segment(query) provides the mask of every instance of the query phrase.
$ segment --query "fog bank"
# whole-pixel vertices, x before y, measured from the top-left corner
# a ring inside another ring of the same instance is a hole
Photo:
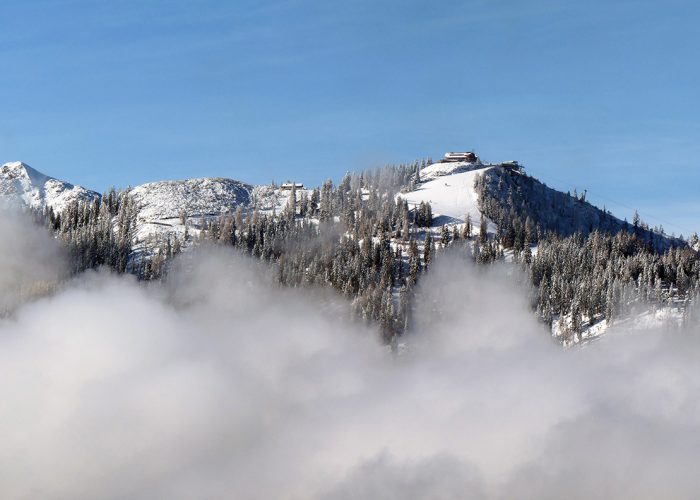
[[[416,327],[398,358],[378,343],[376,330],[351,322],[347,303],[320,292],[280,289],[262,267],[232,253],[214,249],[183,259],[166,284],[143,285],[130,278],[88,272],[55,295],[22,306],[11,319],[0,320],[0,498],[143,499],[240,498],[336,499],[573,498],[693,498],[700,487],[694,466],[700,457],[700,375],[696,369],[700,345],[697,334],[614,331],[588,347],[563,350],[529,312],[526,295],[502,269],[474,268],[461,261],[441,257],[422,282],[414,319]],[[0,275],[9,272],[3,259]]]
[[[53,289],[57,281],[66,275],[66,264],[62,250],[45,230],[35,225],[29,216],[5,205],[0,202],[0,316],[13,311],[20,303],[33,297],[42,295]]]

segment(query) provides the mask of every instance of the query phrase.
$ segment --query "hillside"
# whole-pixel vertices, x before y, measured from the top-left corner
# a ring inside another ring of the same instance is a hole
[[[578,233],[586,236],[595,230],[605,233],[615,234],[623,230],[634,232],[641,239],[656,251],[661,252],[674,246],[684,246],[686,242],[649,229],[643,222],[629,223],[621,220],[607,211],[594,206],[585,200],[585,195],[575,196],[552,189],[535,178],[516,170],[499,166],[485,170],[477,185],[479,206],[489,218],[497,222],[501,231],[506,231],[511,218],[515,216],[524,221],[530,219],[543,232],[552,232],[563,237]]]
[[[184,180],[151,182],[133,188],[129,193],[134,202],[137,213],[136,223],[137,237],[142,240],[155,235],[166,236],[171,233],[182,236],[184,229],[183,220],[189,220],[191,225],[200,226],[204,221],[228,213],[233,213],[238,206],[247,207],[250,202],[253,186],[235,180],[223,178],[198,178]]]
[[[198,217],[216,215],[227,212],[233,212],[238,205],[247,205],[250,197],[252,186],[235,180],[222,178],[199,178],[174,181],[164,181],[147,183],[133,188],[130,193],[135,200],[139,209],[139,218],[145,221],[177,218],[183,213],[188,217]]]
[[[397,197],[407,201],[410,210],[415,210],[421,202],[431,204],[433,216],[433,226],[461,227],[468,214],[473,225],[478,223],[483,213],[489,234],[495,234],[500,238],[515,231],[514,224],[531,225],[533,232],[543,236],[547,233],[553,233],[561,237],[567,237],[577,233],[585,236],[595,231],[613,235],[624,230],[635,234],[657,253],[670,248],[687,246],[686,242],[651,229],[641,221],[636,224],[621,220],[608,211],[599,208],[587,202],[584,196],[573,196],[556,190],[528,175],[520,168],[513,168],[513,164],[485,164],[477,162],[434,163],[421,170],[420,179],[411,190],[401,192]],[[533,234],[530,243],[536,243],[537,234]]]

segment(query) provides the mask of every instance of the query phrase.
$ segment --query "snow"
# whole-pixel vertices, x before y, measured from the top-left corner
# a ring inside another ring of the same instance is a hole
[[[252,195],[252,207],[258,209],[260,213],[270,215],[274,213],[279,215],[285,209],[291,194],[291,189],[283,189],[269,185],[258,185],[253,188]],[[310,197],[312,191],[305,188],[296,188],[296,202],[300,201],[303,193]]]
[[[183,180],[151,182],[133,188],[130,193],[138,209],[135,238],[137,243],[136,247],[147,256],[157,249],[162,242],[176,238],[184,243],[186,231],[193,237],[198,235],[200,229],[206,225],[209,220],[219,218],[221,214],[227,213],[232,214],[239,205],[246,207],[250,200],[253,187],[249,185],[235,180],[223,178],[197,178]],[[180,217],[182,212],[186,217],[186,227]]]
[[[437,163],[429,166],[421,171],[422,182],[415,191],[399,194],[401,198],[407,201],[410,209],[417,207],[421,202],[430,202],[435,226],[446,224],[462,224],[469,213],[473,224],[478,224],[481,214],[478,205],[478,195],[474,188],[475,178],[492,167],[485,167],[479,163]]]
[[[19,207],[36,209],[53,208],[55,212],[59,212],[75,201],[83,201],[88,202],[100,197],[99,193],[50,177],[36,170],[24,163],[19,161],[6,163],[0,167],[0,200]]]
[[[482,163],[478,162],[473,163],[467,162],[451,162],[447,163],[434,163],[421,170],[420,176],[422,181],[432,180],[442,176],[477,170],[482,170],[486,167]]]
[[[634,311],[628,311],[623,317],[611,322],[601,316],[597,316],[591,321],[587,318],[582,318],[584,322],[580,334],[576,335],[567,331],[570,321],[570,316],[556,317],[552,323],[552,335],[560,340],[567,347],[579,344],[583,344],[597,340],[605,334],[614,332],[639,333],[656,329],[681,327],[683,319],[683,313],[679,304],[669,304],[665,305],[653,304],[647,304]]]
[[[130,193],[139,208],[139,220],[148,221],[177,218],[182,211],[189,217],[218,214],[235,211],[238,205],[248,203],[252,186],[231,179],[219,178],[200,178],[175,181],[165,181],[148,183],[136,187]]]

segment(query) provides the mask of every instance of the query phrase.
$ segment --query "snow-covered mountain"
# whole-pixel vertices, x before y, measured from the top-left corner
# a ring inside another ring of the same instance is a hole
[[[491,234],[497,230],[496,222],[507,212],[529,217],[544,230],[556,232],[564,236],[578,231],[584,234],[595,228],[614,233],[630,226],[611,214],[580,199],[552,189],[509,164],[484,164],[478,158],[471,162],[434,163],[421,170],[419,180],[411,190],[404,190],[396,196],[406,201],[412,210],[422,202],[431,203],[434,227],[461,225],[469,214],[473,224],[477,224],[483,212]],[[138,238],[142,240],[153,234],[180,233],[185,230],[181,222],[183,214],[195,228],[201,221],[235,211],[238,206],[258,209],[263,213],[280,213],[287,203],[290,191],[271,186],[255,186],[236,180],[224,178],[197,178],[184,180],[151,182],[133,188],[130,192],[137,212]],[[0,167],[0,200],[35,209],[50,207],[59,212],[74,201],[90,201],[100,197],[98,193],[46,175],[21,162],[10,162]],[[660,249],[683,243],[643,228],[638,230]],[[297,200],[304,191],[309,196],[310,190],[298,189]],[[476,186],[477,179],[481,179],[481,187]]]
[[[189,231],[195,235],[209,220],[217,219],[223,214],[232,214],[239,206],[246,210],[257,210],[261,213],[269,215],[281,213],[288,202],[291,191],[277,186],[263,185],[252,185],[235,180],[224,178],[199,178],[174,181],[163,181],[144,184],[134,188],[129,192],[137,208],[137,236],[139,240],[166,241],[169,235],[181,237],[185,231],[184,216]],[[300,187],[296,192],[296,198],[299,202],[303,192],[309,195],[310,191]]]
[[[154,248],[149,248],[157,245],[175,235],[182,240],[186,228],[183,220],[187,220],[186,224],[192,228],[200,227],[205,220],[212,218],[218,218],[221,214],[234,212],[238,206],[246,207],[250,202],[253,186],[239,181],[225,178],[197,178],[183,180],[151,182],[133,188],[130,192],[137,211],[136,224],[136,236],[139,241],[154,241],[141,247],[148,255]]]
[[[504,213],[522,212],[543,229],[565,235],[579,231],[585,233],[595,228],[614,233],[630,226],[608,212],[599,209],[581,199],[556,191],[508,164],[484,164],[478,158],[471,162],[434,163],[421,170],[419,180],[412,189],[397,194],[414,210],[421,202],[431,203],[434,227],[462,225],[468,215],[476,225],[484,212],[490,234],[497,231],[496,223]],[[255,186],[236,180],[224,178],[197,178],[184,180],[151,182],[135,187],[130,191],[137,213],[137,236],[141,241],[151,236],[183,233],[182,215],[186,216],[195,230],[202,221],[235,211],[238,206],[258,209],[263,213],[280,213],[286,204],[290,191],[271,186]],[[50,207],[59,212],[74,201],[90,201],[100,197],[98,193],[46,175],[21,162],[10,162],[0,167],[0,200],[35,209]],[[682,243],[640,228],[638,230],[661,249]],[[299,189],[297,200],[303,192],[309,190]],[[481,189],[475,184],[481,178]]]
[[[438,163],[426,166],[420,173],[420,182],[415,183],[411,190],[400,193],[396,197],[408,201],[409,209],[414,210],[422,203],[431,203],[433,219],[433,240],[440,238],[440,226],[461,227],[469,215],[473,224],[478,224],[483,214],[490,235],[507,233],[514,219],[529,220],[544,233],[554,233],[564,237],[578,233],[585,236],[595,230],[615,235],[622,230],[633,233],[658,253],[673,247],[682,248],[688,244],[684,241],[652,230],[642,223],[634,226],[587,202],[584,196],[575,196],[555,190],[527,174],[517,163],[483,164],[479,161],[471,163]],[[625,318],[618,318],[616,324],[625,324],[631,331],[681,325],[684,312],[684,298],[669,298],[662,303],[646,304],[625,312]],[[552,333],[566,345],[594,340],[607,331],[610,324],[602,315],[587,319],[576,335],[570,335],[569,327],[571,315],[557,315],[552,321]],[[513,254],[506,250],[506,260],[512,260]],[[691,247],[700,247],[700,243],[691,241]],[[533,255],[538,249],[536,245],[530,249]],[[419,249],[423,247],[419,238]]]
[[[412,210],[422,202],[431,203],[434,226],[461,225],[469,214],[473,224],[478,222],[483,212],[490,233],[497,230],[496,222],[515,216],[529,219],[543,230],[566,236],[576,233],[587,234],[595,229],[614,234],[624,229],[634,232],[658,251],[674,246],[684,246],[684,241],[653,231],[645,226],[636,227],[587,202],[584,196],[574,196],[556,190],[530,176],[517,163],[485,164],[478,160],[474,162],[436,163],[428,166],[420,173],[420,181],[413,190],[397,195],[408,202]]]
[[[100,197],[99,193],[48,176],[21,162],[10,162],[0,166],[0,200],[4,203],[26,208],[38,209],[51,208],[58,213],[70,204],[76,201],[91,201]]]
[[[248,205],[253,186],[232,179],[220,178],[198,178],[185,180],[152,182],[138,186],[131,191],[131,195],[134,199],[139,209],[139,218],[144,221],[148,221],[177,218],[183,213],[188,217],[196,217],[216,215],[234,211],[238,205]]]
[[[137,212],[137,236],[142,240],[153,234],[176,233],[185,231],[179,219],[183,213],[188,219],[199,220],[229,212],[233,212],[238,205],[246,206],[250,203],[253,186],[236,180],[221,178],[200,178],[175,181],[150,182],[134,188],[129,192],[134,201]],[[42,173],[22,162],[9,162],[0,167],[0,202],[11,206],[41,210],[51,208],[58,213],[74,202],[88,202],[101,198],[99,193],[54,178]]]

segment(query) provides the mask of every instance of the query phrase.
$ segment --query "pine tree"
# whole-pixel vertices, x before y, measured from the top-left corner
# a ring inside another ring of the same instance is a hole
[[[394,312],[392,292],[390,286],[384,289],[381,300],[381,309],[379,313],[380,326],[383,339],[387,343],[391,341],[394,336]]]
[[[483,212],[481,215],[480,224],[480,228],[479,239],[482,244],[486,242],[488,239],[487,228],[486,217],[485,219]]]
[[[426,233],[424,243],[424,264],[426,269],[429,268],[432,261],[433,249],[433,245],[432,234],[429,229]]]
[[[446,248],[448,246],[450,239],[450,234],[447,225],[443,225],[441,229],[441,240],[440,238],[442,248]]]
[[[465,219],[465,223],[463,229],[463,239],[467,240],[471,239],[472,233],[472,223],[470,214],[468,212]]]
[[[409,282],[411,285],[415,285],[418,279],[418,275],[421,270],[421,264],[418,247],[415,239],[411,238],[409,245]]]
[[[288,220],[293,221],[296,215],[297,211],[296,183],[292,181],[291,186],[290,194],[285,208],[285,213],[284,215]]]

